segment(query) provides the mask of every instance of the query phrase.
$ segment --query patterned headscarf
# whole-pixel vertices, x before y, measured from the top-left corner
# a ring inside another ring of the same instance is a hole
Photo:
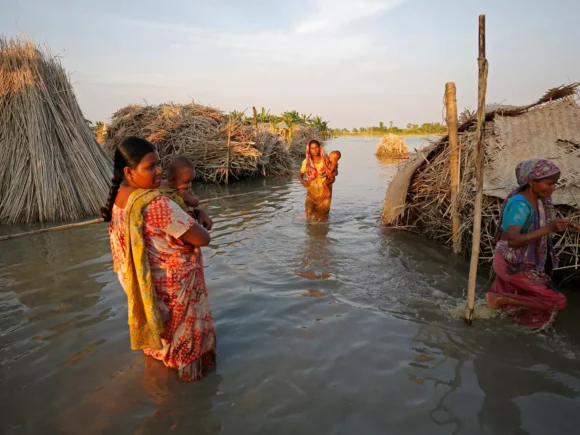
[[[520,193],[531,181],[545,178],[561,173],[560,169],[555,164],[548,160],[544,159],[531,159],[518,164],[515,171],[518,187],[511,192],[506,198],[502,206],[500,216],[500,227],[495,239],[499,240],[501,237],[501,224],[507,202],[513,197]],[[542,201],[546,209],[552,207],[552,200],[550,196],[549,198],[543,198]]]
[[[306,163],[307,161],[306,172],[307,180],[311,181],[320,176],[325,176],[325,172],[330,166],[330,162],[328,158],[322,145],[319,145],[320,153],[324,166],[321,172],[322,173],[318,173],[311,155],[310,152],[310,146],[315,141],[311,140],[306,145]]]
[[[532,159],[519,163],[516,169],[516,177],[519,188],[518,187],[518,192],[532,180],[539,180],[561,173],[560,169],[553,163],[545,159]]]

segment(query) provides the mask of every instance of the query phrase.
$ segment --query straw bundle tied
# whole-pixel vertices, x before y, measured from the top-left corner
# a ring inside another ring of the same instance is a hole
[[[189,104],[164,104],[152,106],[131,105],[121,109],[114,114],[106,136],[105,148],[112,153],[115,147],[127,136],[138,136],[147,139],[158,148],[162,161],[162,165],[165,169],[173,156],[181,155],[190,158],[196,166],[197,177],[203,181],[220,183],[228,179],[242,179],[256,176],[275,175],[289,173],[291,168],[291,159],[287,148],[275,134],[259,129],[257,135],[255,126],[246,125],[239,117],[231,117],[214,108],[193,103]],[[228,154],[228,130],[230,139]]]
[[[387,134],[382,137],[381,141],[377,147],[375,154],[378,158],[409,158],[409,149],[405,141],[401,136],[393,134]]]
[[[289,150],[291,155],[294,162],[302,161],[305,157],[306,144],[311,140],[316,140],[322,144],[323,142],[323,137],[319,130],[315,128],[311,127],[304,127],[302,126],[294,129],[291,141],[289,145]]]
[[[113,166],[106,154],[97,143],[79,107],[67,75],[59,60],[51,56],[48,49],[37,48],[30,40],[0,38],[0,169],[0,223],[5,224],[69,220],[74,220],[97,215],[107,196]]]
[[[506,116],[495,110],[489,118],[485,134],[485,169],[480,260],[488,262],[492,259],[501,206],[507,193],[515,187],[515,167],[520,161],[537,157],[546,157],[554,161],[562,170],[562,186],[555,191],[553,215],[580,221],[580,171],[580,147],[567,145],[571,143],[580,143],[580,110],[568,86],[568,93],[563,94],[550,90],[563,100],[548,102],[543,106],[535,108],[537,104],[514,109]],[[450,180],[450,149],[447,136],[420,152],[417,158],[411,161],[396,175],[388,189],[383,214],[383,220],[387,225],[401,226],[450,246],[452,242]],[[474,161],[475,133],[473,121],[460,127],[461,160],[460,165],[461,180],[457,199],[461,216],[460,238],[463,252],[471,252],[475,193],[474,188],[475,166]],[[580,234],[574,230],[555,235],[555,248],[560,260],[560,269],[580,269]]]

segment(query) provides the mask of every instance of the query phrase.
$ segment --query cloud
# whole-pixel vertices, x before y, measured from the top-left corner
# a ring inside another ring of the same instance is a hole
[[[317,0],[316,5],[316,10],[311,18],[309,17],[296,27],[296,33],[301,34],[312,34],[336,31],[347,25],[359,20],[371,17],[377,14],[382,13],[399,5],[406,0]]]
[[[349,24],[384,12],[400,4],[405,0],[318,0],[313,13],[307,15],[292,29],[239,31],[217,28],[204,28],[185,25],[150,21],[114,16],[125,24],[144,27],[165,33],[172,41],[167,45],[171,52],[191,53],[196,52],[212,53],[216,56],[227,56],[233,61],[238,60],[268,66],[285,65],[293,69],[310,67],[314,69],[323,67],[327,69],[351,61],[362,59],[370,53],[374,56],[380,55],[385,49],[373,33],[363,27],[353,30],[336,33],[335,31]]]

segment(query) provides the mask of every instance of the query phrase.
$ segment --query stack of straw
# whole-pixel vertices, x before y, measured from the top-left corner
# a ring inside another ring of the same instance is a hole
[[[0,223],[5,224],[71,220],[97,215],[107,196],[111,177],[112,165],[106,154],[97,143],[79,107],[67,75],[58,59],[51,56],[47,49],[37,48],[30,40],[0,38]]]
[[[289,150],[293,160],[295,162],[303,160],[305,158],[306,144],[311,140],[316,140],[320,143],[323,144],[323,139],[322,135],[319,130],[313,127],[304,127],[302,126],[294,129],[291,141],[289,145]]]
[[[106,136],[105,148],[110,152],[127,136],[138,136],[147,139],[158,148],[162,161],[162,166],[166,168],[172,157],[179,155],[186,156],[194,162],[198,176],[202,181],[220,183],[227,180],[248,178],[256,176],[276,175],[290,172],[292,162],[286,147],[276,135],[252,125],[246,125],[239,117],[231,117],[214,108],[192,103],[183,105],[179,104],[164,104],[152,106],[131,105],[121,109],[114,114]]]
[[[381,158],[396,159],[404,159],[409,158],[409,149],[405,141],[401,136],[393,134],[385,134],[382,138],[379,144],[375,153],[377,157]]]

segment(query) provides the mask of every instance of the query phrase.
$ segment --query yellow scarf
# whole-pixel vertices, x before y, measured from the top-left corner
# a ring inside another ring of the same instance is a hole
[[[182,201],[180,197],[167,191],[161,191],[153,189],[139,189],[130,194],[125,210],[125,242],[127,251],[125,277],[125,290],[128,300],[128,321],[130,333],[131,346],[132,350],[151,349],[158,350],[163,347],[161,337],[163,330],[163,323],[157,308],[157,300],[143,234],[143,227],[144,223],[143,210],[156,198],[161,195],[167,196],[181,205]]]

